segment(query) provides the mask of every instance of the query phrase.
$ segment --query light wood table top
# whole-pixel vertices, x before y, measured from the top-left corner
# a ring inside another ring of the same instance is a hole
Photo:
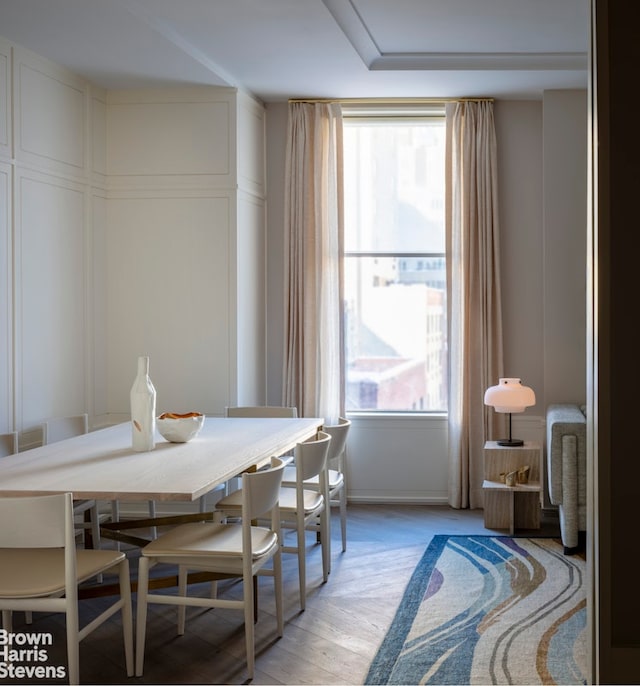
[[[0,459],[0,496],[41,495],[71,491],[76,499],[124,500],[194,501],[220,484],[254,466],[265,464],[271,457],[287,453],[297,443],[313,437],[324,421],[318,418],[207,418],[198,436],[186,443],[169,443],[157,433],[155,450],[147,452],[134,452],[131,447],[131,426],[128,422],[29,450]]]

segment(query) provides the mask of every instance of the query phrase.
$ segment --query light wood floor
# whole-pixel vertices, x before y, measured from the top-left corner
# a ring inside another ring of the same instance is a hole
[[[256,674],[252,684],[362,684],[372,660],[391,622],[410,576],[434,534],[474,534],[507,533],[484,529],[482,511],[454,510],[444,506],[353,505],[349,507],[347,552],[341,552],[338,516],[333,514],[332,571],[326,584],[322,584],[320,546],[314,545],[314,534],[308,533],[307,608],[303,613],[299,611],[296,557],[287,553],[283,557],[285,603],[285,629],[283,638],[275,641],[275,621],[270,579],[260,579],[260,605],[256,633]],[[176,608],[155,605],[149,608],[144,677],[126,678],[119,617],[114,618],[83,641],[80,647],[80,673],[83,684],[241,684],[246,683],[243,622],[239,611],[187,609],[187,630],[184,636],[176,636]],[[49,654],[49,664],[65,664],[64,622],[57,616],[35,615],[32,630],[54,632],[55,644]],[[544,521],[542,529],[527,533],[534,535],[557,535],[557,523]],[[86,620],[103,600],[83,601],[82,618]],[[220,592],[230,597],[238,591],[237,581],[220,583]],[[201,585],[192,592],[208,593],[208,585]],[[19,612],[13,629],[22,629]],[[132,566],[135,570],[136,553],[131,551]]]

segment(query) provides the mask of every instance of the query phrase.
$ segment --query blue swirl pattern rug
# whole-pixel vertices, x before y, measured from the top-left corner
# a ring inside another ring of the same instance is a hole
[[[439,536],[434,537],[410,580],[391,627],[370,667],[365,684],[446,684],[450,685],[493,684],[586,684],[587,660],[585,559],[580,555],[564,556],[561,542],[552,538],[524,538],[501,536]]]

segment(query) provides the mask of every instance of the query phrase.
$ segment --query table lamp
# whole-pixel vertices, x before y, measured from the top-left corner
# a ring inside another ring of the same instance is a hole
[[[499,384],[487,389],[484,396],[484,405],[493,406],[496,412],[509,414],[509,438],[497,441],[498,445],[512,447],[522,446],[525,442],[520,439],[516,439],[512,438],[512,428],[511,419],[512,413],[519,413],[524,411],[526,407],[534,405],[536,401],[534,391],[530,388],[522,385],[520,378],[499,378]]]

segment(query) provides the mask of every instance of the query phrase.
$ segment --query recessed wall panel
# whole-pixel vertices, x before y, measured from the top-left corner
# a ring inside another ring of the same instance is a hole
[[[107,112],[107,138],[108,142],[107,167],[108,174],[116,176],[210,175],[227,177],[231,170],[231,153],[228,133],[230,113],[228,102],[134,102],[130,103],[110,103]]]
[[[237,351],[238,387],[239,400],[240,404],[263,404],[266,400],[265,370],[266,348],[265,334],[266,280],[264,203],[249,196],[241,195],[238,201],[237,246],[237,305],[236,314],[238,347]],[[242,341],[251,341],[251,345],[243,345]]]
[[[104,101],[94,96],[91,100],[91,107],[92,125],[91,129],[92,139],[92,153],[91,158],[92,162],[91,171],[95,174],[102,176],[106,175],[106,105]]]
[[[12,308],[11,304],[12,290],[12,278],[13,272],[11,260],[11,170],[9,165],[0,162],[0,434],[13,430],[12,383],[12,342],[11,338],[12,324]]]
[[[10,128],[10,77],[11,51],[10,44],[0,37],[0,154],[10,158],[11,152],[10,145],[11,141]]]
[[[158,411],[221,413],[228,396],[229,379],[228,226],[230,208],[228,197],[160,197],[110,198],[107,202],[106,268],[107,282],[107,300],[108,412],[115,415],[129,414],[129,391],[135,375],[137,355],[150,355],[150,375],[156,388]]]
[[[94,189],[91,195],[90,205],[91,209],[92,242],[91,295],[91,323],[93,330],[91,356],[92,382],[92,408],[94,416],[101,417],[107,415],[107,403],[106,392],[108,375],[107,364],[107,348],[108,342],[106,308],[106,287],[107,283],[106,270],[106,198],[104,193]]]
[[[79,175],[84,174],[85,134],[85,119],[84,114],[85,96],[81,81],[65,80],[63,72],[45,69],[47,63],[30,63],[20,59],[15,66],[15,90],[17,94],[16,123],[16,158],[21,160],[66,174]]]
[[[16,241],[18,259],[17,274],[19,295],[17,317],[19,353],[18,366],[21,388],[20,404],[22,428],[29,428],[50,416],[77,413],[85,410],[85,277],[84,194],[80,188],[56,182],[51,178],[21,175],[18,179]]]
[[[263,198],[266,192],[265,173],[265,120],[266,114],[264,108],[248,96],[244,94],[239,94],[238,99],[237,145],[238,153],[238,180],[239,188]]]

